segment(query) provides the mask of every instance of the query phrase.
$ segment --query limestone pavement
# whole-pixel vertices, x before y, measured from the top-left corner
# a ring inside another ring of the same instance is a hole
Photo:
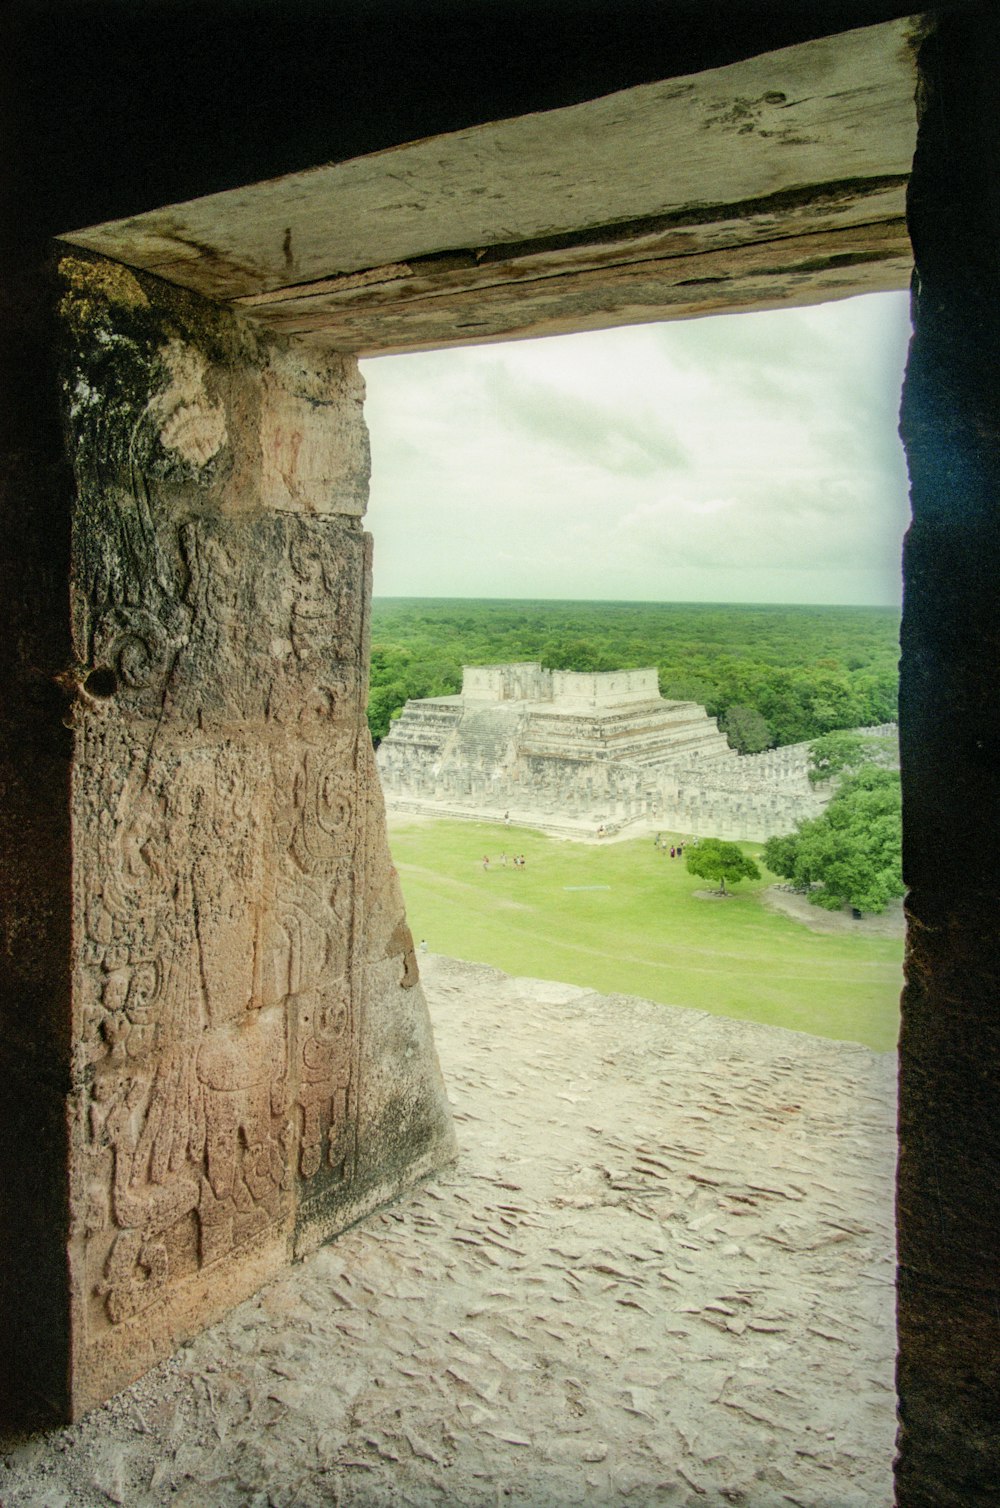
[[[891,1503],[890,1466],[894,1439],[891,1200],[894,1060],[864,1048],[553,983],[508,978],[494,969],[431,956],[423,960],[424,979],[462,1146],[455,1165],[307,1259],[78,1426],[6,1445],[0,1457],[0,1500],[6,1508],[78,1508],[82,1505],[397,1505],[721,1505],[871,1508]]]

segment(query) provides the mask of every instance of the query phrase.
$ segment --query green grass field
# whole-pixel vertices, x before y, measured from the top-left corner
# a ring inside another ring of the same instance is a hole
[[[697,899],[708,883],[688,874],[684,862],[661,856],[650,838],[600,846],[559,840],[525,829],[484,824],[400,819],[392,822],[391,843],[415,939],[426,938],[430,951],[494,965],[510,973],[574,983],[606,993],[620,992],[736,1018],[778,1025],[835,1039],[857,1041],[881,1051],[894,1049],[897,1034],[902,946],[898,939],[822,934],[765,908],[758,895],[774,878],[742,883],[728,901]],[[516,871],[510,862],[515,852],[526,855],[526,868]],[[758,857],[758,846],[746,843],[744,850]],[[488,873],[482,867],[483,854],[492,858]],[[498,860],[506,849],[507,868]]]

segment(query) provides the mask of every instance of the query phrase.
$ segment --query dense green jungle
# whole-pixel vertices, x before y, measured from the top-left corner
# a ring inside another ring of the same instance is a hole
[[[666,698],[698,701],[719,721],[733,745],[746,753],[813,738],[831,730],[883,723],[897,717],[899,609],[879,607],[397,598],[376,598],[373,604],[371,674],[368,720],[376,744],[409,698],[447,695],[460,691],[462,666],[536,659],[548,668],[584,671],[657,666],[661,692]]]

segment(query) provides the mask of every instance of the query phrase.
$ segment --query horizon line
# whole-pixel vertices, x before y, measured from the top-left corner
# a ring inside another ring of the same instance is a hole
[[[605,598],[575,597],[459,595],[419,593],[373,593],[371,601],[479,602],[502,603],[562,603],[574,605],[624,605],[665,607],[686,606],[835,609],[855,609],[902,612],[902,604],[891,602],[786,602],[696,598],[663,599],[641,598]]]

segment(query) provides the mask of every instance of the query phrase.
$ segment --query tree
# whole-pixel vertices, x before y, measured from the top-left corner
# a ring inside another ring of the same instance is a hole
[[[717,699],[716,689],[710,681],[693,675],[678,674],[671,670],[665,671],[661,669],[659,675],[660,694],[665,700],[690,701],[707,708],[711,707]]]
[[[808,775],[810,782],[815,783],[828,780],[837,775],[854,773],[866,766],[893,766],[899,756],[895,738],[875,734],[838,730],[826,734],[812,741],[810,746]]]
[[[901,797],[899,773],[867,764],[843,780],[839,790],[820,817],[799,823],[794,834],[769,839],[762,854],[767,868],[803,887],[820,886],[810,892],[810,902],[834,911],[846,904],[861,912],[881,913],[890,900],[904,893],[901,866]]]
[[[726,734],[730,746],[743,754],[751,754],[761,752],[771,747],[772,741],[771,731],[766,721],[755,708],[739,703],[728,707],[719,719],[719,729]]]
[[[863,707],[862,723],[873,725],[896,721],[898,714],[898,670],[895,666],[876,672],[865,672],[854,677],[855,690]]]
[[[812,670],[808,704],[812,726],[821,733],[835,730],[855,728],[862,720],[865,710],[863,701],[858,697],[846,675],[832,673],[828,670]]]
[[[583,672],[605,671],[620,668],[613,657],[597,641],[583,638],[550,640],[543,646],[541,654],[542,663],[548,668]]]
[[[742,852],[738,844],[714,838],[701,839],[694,847],[685,849],[686,866],[689,873],[711,881],[720,881],[720,894],[727,894],[726,885],[727,879],[731,885],[743,879],[760,879],[760,871],[756,863]]]
[[[402,708],[408,697],[408,691],[404,682],[398,680],[382,685],[372,687],[369,694],[367,713],[368,723],[373,742],[376,747],[388,732],[393,712]]]
[[[861,734],[849,731],[840,730],[828,733],[812,741],[809,752],[809,779],[813,784],[828,780],[845,771],[855,770],[864,760],[865,740]]]

